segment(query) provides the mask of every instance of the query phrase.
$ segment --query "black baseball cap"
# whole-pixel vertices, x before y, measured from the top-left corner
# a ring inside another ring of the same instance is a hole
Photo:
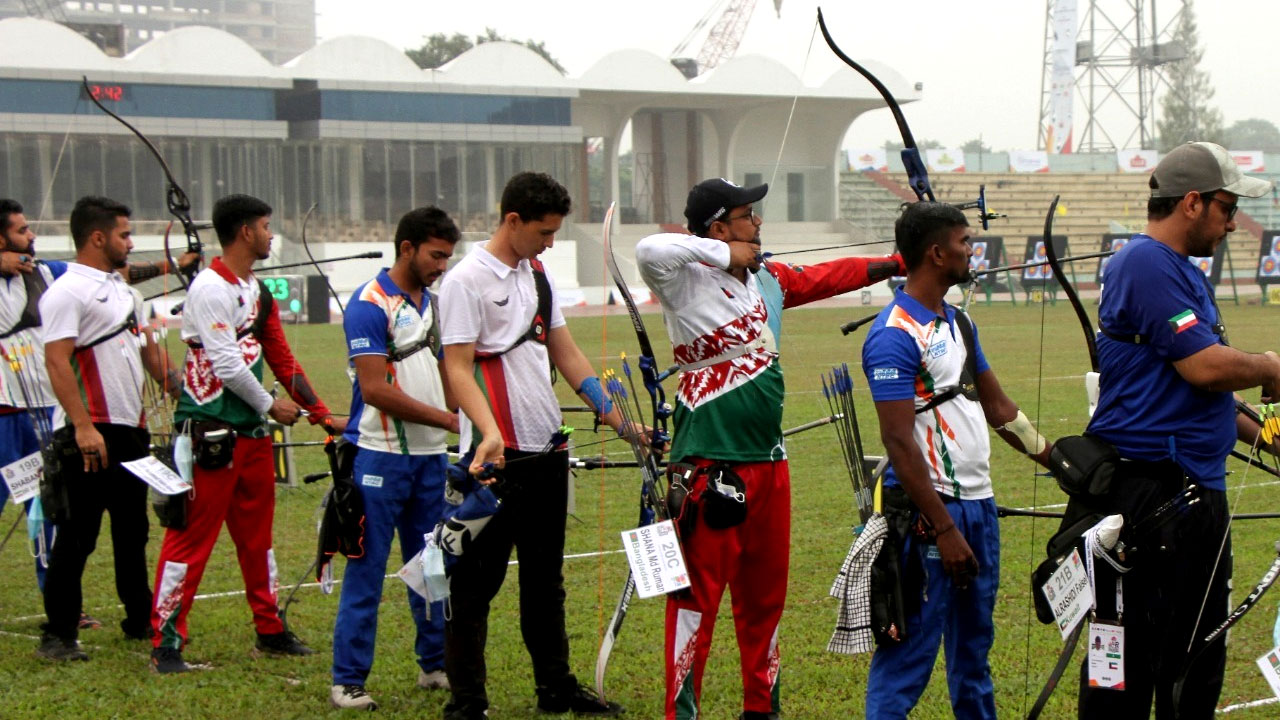
[[[688,222],[687,227],[691,233],[702,236],[707,232],[711,224],[720,219],[732,208],[752,204],[762,199],[768,192],[768,183],[752,187],[743,187],[723,178],[711,178],[703,181],[694,186],[689,193],[684,214]]]

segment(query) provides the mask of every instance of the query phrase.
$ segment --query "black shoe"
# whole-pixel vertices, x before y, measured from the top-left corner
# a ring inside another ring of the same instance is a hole
[[[175,648],[159,647],[152,650],[150,662],[152,671],[159,674],[185,673],[191,670],[190,666],[184,661],[180,650]]]
[[[479,710],[464,708],[451,701],[444,706],[443,720],[487,720],[487,710]]]
[[[573,685],[558,693],[552,693],[540,689],[538,696],[537,711],[544,713],[559,714],[569,712],[579,715],[587,715],[605,717],[611,717],[621,715],[624,709],[616,703],[603,700],[590,688],[575,681]]]
[[[135,640],[149,640],[153,638],[154,634],[153,629],[149,623],[139,626],[130,625],[127,620],[121,620],[120,627],[122,632],[126,639]]]
[[[296,635],[288,631],[283,631],[279,633],[269,634],[258,633],[255,647],[257,651],[273,655],[304,656],[314,654],[314,650],[305,645]]]
[[[739,716],[739,720],[779,720],[780,717],[778,713],[771,712],[745,711]]]
[[[80,647],[76,640],[67,640],[45,632],[41,637],[41,642],[36,651],[38,655],[47,659],[57,661],[86,661],[90,658]]]

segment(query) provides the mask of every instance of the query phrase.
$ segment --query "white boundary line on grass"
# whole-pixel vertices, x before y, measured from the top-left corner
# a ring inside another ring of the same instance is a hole
[[[1224,714],[1239,710],[1262,706],[1280,702],[1280,697],[1271,697],[1268,698],[1230,705],[1216,710],[1217,714]]]
[[[620,554],[626,551],[620,549],[570,554],[564,556],[564,560],[600,557],[611,554]],[[245,590],[234,590],[230,591],[198,594],[192,600],[201,600],[241,596],[245,595]],[[24,622],[44,618],[44,613],[38,614],[0,619],[2,623],[17,622]],[[302,584],[301,587],[318,587],[320,583],[313,582]],[[519,560],[510,560],[508,566],[514,566],[519,564]],[[395,578],[395,573],[385,575],[384,579]],[[334,586],[341,584],[342,579],[337,579],[333,581]],[[122,608],[122,605],[116,604],[114,608]],[[279,589],[292,586],[278,586]]]
[[[1067,503],[1056,503],[1052,504],[1014,508],[1013,510],[1025,512],[1032,511],[1039,511],[1065,508]],[[1247,485],[1242,488],[1238,487],[1229,488],[1234,491],[1245,489],[1256,488],[1280,485],[1280,480],[1275,480]],[[1276,698],[1276,702],[1280,702],[1280,698]]]

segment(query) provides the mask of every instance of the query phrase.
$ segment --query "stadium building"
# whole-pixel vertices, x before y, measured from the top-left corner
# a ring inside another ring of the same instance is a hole
[[[340,37],[321,43],[283,64],[273,64],[237,36],[210,27],[178,27],[116,59],[67,27],[38,19],[0,19],[0,196],[17,198],[41,221],[64,221],[78,196],[105,193],[133,206],[141,234],[160,232],[152,221],[167,221],[163,172],[141,142],[91,104],[80,81],[87,76],[91,92],[153,140],[190,196],[196,218],[205,218],[216,197],[236,191],[262,196],[276,208],[274,226],[285,234],[295,233],[310,205],[319,203],[308,232],[326,241],[386,241],[401,213],[431,203],[450,211],[465,231],[484,233],[496,226],[498,197],[507,178],[521,170],[547,171],[571,189],[576,207],[556,260],[573,264],[581,286],[601,285],[599,221],[609,203],[617,201],[624,226],[617,243],[624,248],[664,223],[683,224],[684,195],[697,179],[718,175],[743,183],[772,182],[763,210],[772,238],[803,237],[805,242],[827,244],[850,236],[838,219],[842,137],[856,116],[885,104],[869,83],[845,68],[818,84],[807,84],[781,63],[759,56],[738,57],[691,81],[665,59],[643,50],[618,50],[577,77],[564,76],[534,52],[520,45],[498,42],[479,45],[437,70],[420,70],[399,48],[367,37]],[[873,69],[901,101],[917,100],[920,94],[893,70],[876,64]],[[41,228],[45,236],[66,234],[57,225]]]

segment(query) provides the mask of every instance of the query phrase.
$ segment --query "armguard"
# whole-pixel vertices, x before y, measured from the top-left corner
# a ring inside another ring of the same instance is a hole
[[[608,415],[613,409],[613,404],[610,398],[606,395],[598,377],[592,376],[585,379],[576,390],[577,394],[588,400],[600,416]]]
[[[1007,423],[999,428],[1012,434],[1023,444],[1025,451],[1028,455],[1036,455],[1043,452],[1047,444],[1045,439],[1032,424],[1019,408],[1015,417]]]

